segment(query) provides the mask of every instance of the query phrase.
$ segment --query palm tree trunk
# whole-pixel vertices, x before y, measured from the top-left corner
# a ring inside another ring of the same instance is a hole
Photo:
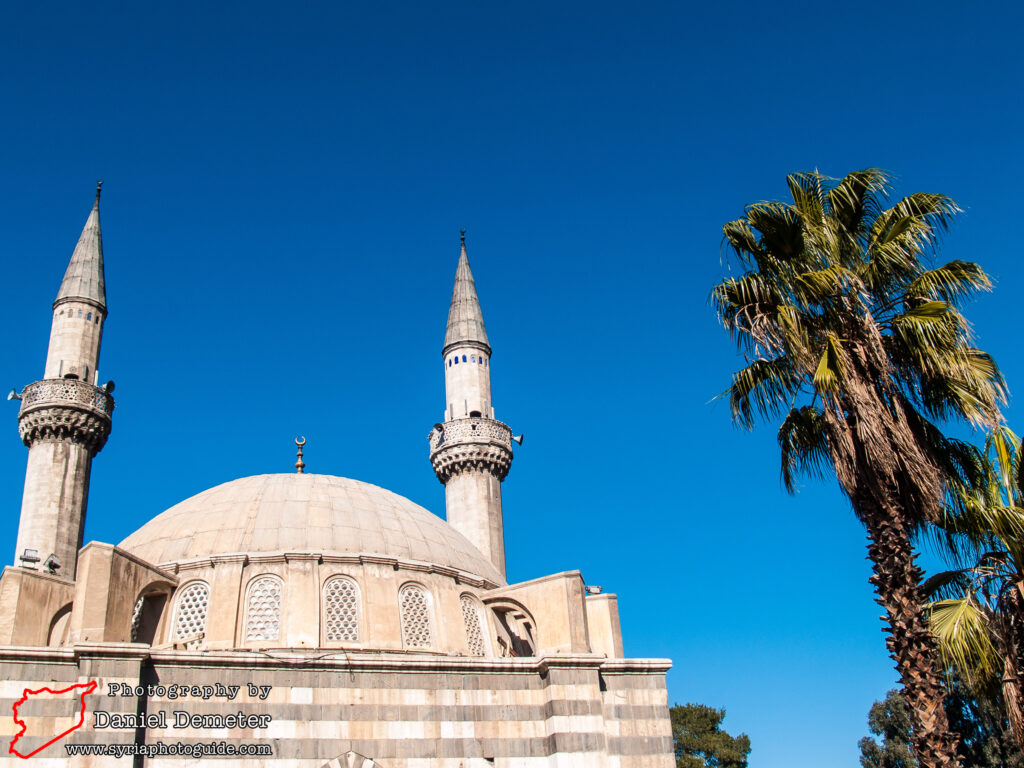
[[[940,674],[935,663],[937,657],[936,644],[927,622],[923,599],[919,586],[923,573],[915,564],[909,525],[896,510],[885,510],[864,494],[856,503],[869,535],[868,550],[874,573],[870,580],[879,596],[877,602],[885,608],[888,627],[887,647],[896,663],[906,698],[911,707],[913,738],[920,768],[949,768],[960,765],[956,749],[958,738],[950,729],[943,705],[944,691]]]
[[[1004,660],[1004,673],[1001,681],[1003,697],[1010,726],[1018,745],[1024,748],[1024,714],[1021,707],[1021,688],[1017,670],[1013,660],[1013,654],[1008,654]]]
[[[1024,748],[1024,692],[1019,677],[1024,661],[1024,582],[1019,582],[1010,589],[1007,595],[1005,614],[1006,637],[1006,647],[1004,657],[1004,673],[1002,681],[1002,690],[1009,723],[1018,745]]]

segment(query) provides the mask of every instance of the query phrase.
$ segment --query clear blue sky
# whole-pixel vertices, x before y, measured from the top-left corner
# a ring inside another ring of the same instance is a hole
[[[997,289],[968,309],[983,346],[998,358],[1014,391],[1024,383],[1017,318],[1024,279],[1019,248],[1022,113],[1021,4],[907,3],[321,3],[315,8],[258,3],[102,3],[8,4],[0,34],[0,166],[4,173],[0,297],[6,319],[0,385],[20,387],[42,376],[52,299],[88,211],[96,178],[106,180],[102,213],[110,311],[99,375],[118,381],[114,435],[95,463],[86,538],[115,543],[158,512],[212,485],[249,474],[292,470],[295,434],[307,435],[307,468],[381,484],[441,514],[444,494],[428,466],[426,433],[443,412],[442,340],[461,227],[465,228],[491,342],[496,415],[527,435],[503,491],[510,581],[573,568],[619,595],[626,650],[632,656],[671,657],[670,699],[724,706],[727,729],[752,736],[752,768],[855,767],[868,707],[895,682],[869,585],[864,532],[832,485],[811,485],[793,499],[781,491],[773,427],[746,434],[731,427],[727,406],[711,402],[740,362],[706,302],[721,274],[720,227],[752,201],[783,196],[785,173],[816,168],[831,175],[875,165],[898,174],[897,192],[938,191],[953,195],[965,209],[944,245],[944,257],[977,259],[995,276]],[[26,454],[16,435],[16,404],[8,404],[0,437],[0,554],[12,558]]]

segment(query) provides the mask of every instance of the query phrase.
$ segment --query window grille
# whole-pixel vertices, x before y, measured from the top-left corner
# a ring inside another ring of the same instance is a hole
[[[410,584],[402,587],[400,594],[400,603],[403,639],[406,646],[412,648],[429,648],[433,646],[432,627],[430,612],[430,597],[422,586]]]
[[[464,621],[469,651],[471,655],[483,657],[487,655],[480,612],[473,599],[467,595],[463,595],[460,602]]]
[[[174,635],[176,639],[180,639],[204,633],[209,599],[209,586],[202,582],[197,582],[188,586],[179,594],[174,624]],[[139,618],[141,621],[141,611],[142,603],[140,599],[139,610]],[[133,629],[136,624],[133,618]]]
[[[251,582],[247,603],[247,616],[245,632],[245,642],[281,639],[282,584],[280,580],[271,576],[262,576]]]
[[[145,597],[140,596],[133,610],[131,621],[130,638],[131,642],[138,642],[139,629],[140,629]]]
[[[329,641],[338,641],[357,642],[359,638],[359,590],[355,581],[346,577],[334,577],[325,584],[324,593],[325,639]]]

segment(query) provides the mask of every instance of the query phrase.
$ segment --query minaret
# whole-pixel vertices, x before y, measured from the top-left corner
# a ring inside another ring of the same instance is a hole
[[[109,392],[112,386],[97,387],[97,371],[103,327],[107,314],[99,207],[101,182],[98,183],[94,204],[68,266],[55,301],[44,378],[27,386],[22,392],[18,429],[29,453],[15,557],[16,563],[31,568],[42,568],[73,579],[83,535],[92,457],[102,449],[110,432],[114,402]],[[49,556],[56,557],[57,568]]]
[[[470,541],[505,577],[505,563],[501,495],[501,483],[508,473],[512,458],[512,433],[507,425],[494,419],[494,410],[491,402],[490,371],[491,352],[467,254],[464,229],[461,234],[461,251],[457,267],[443,350],[447,405],[443,424],[436,425],[430,435],[430,458],[437,477],[445,485],[447,522]]]

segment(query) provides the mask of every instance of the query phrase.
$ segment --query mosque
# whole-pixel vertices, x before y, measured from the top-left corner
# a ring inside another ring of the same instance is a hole
[[[101,384],[96,375],[107,313],[98,186],[96,198],[57,293],[43,377],[10,396],[21,400],[17,426],[29,456],[14,559],[0,577],[0,711],[16,713],[0,719],[0,761],[16,766],[28,755],[36,766],[195,766],[201,757],[229,765],[325,768],[670,768],[674,763],[665,677],[670,661],[624,657],[616,596],[586,587],[579,571],[570,570],[515,584],[507,584],[501,491],[520,438],[493,415],[490,347],[463,236],[442,351],[446,394],[444,418],[429,431],[429,460],[445,491],[445,520],[399,495],[356,479],[305,473],[300,444],[295,473],[242,477],[197,494],[158,515],[116,544],[82,541],[92,462],[110,435],[115,406],[112,383]]]

